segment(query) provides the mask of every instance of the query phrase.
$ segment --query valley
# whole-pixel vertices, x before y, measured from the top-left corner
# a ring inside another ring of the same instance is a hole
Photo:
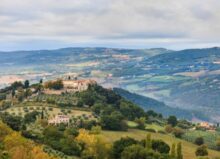
[[[28,79],[33,83],[41,79],[48,80],[64,76],[70,74],[74,74],[82,78],[90,78],[95,79],[98,83],[107,88],[111,88],[118,87],[143,96],[150,97],[165,103],[171,109],[181,110],[189,113],[180,117],[192,120],[204,120],[216,123],[219,121],[220,110],[218,108],[220,102],[217,96],[219,92],[219,75],[220,66],[218,62],[220,58],[220,48],[196,49],[175,51],[158,48],[158,49],[142,49],[137,50],[133,49],[90,48],[63,48],[65,49],[51,50],[28,51],[6,52],[1,52],[0,67],[1,65],[0,76],[0,86],[3,87],[14,81]],[[165,109],[165,114],[169,114]]]

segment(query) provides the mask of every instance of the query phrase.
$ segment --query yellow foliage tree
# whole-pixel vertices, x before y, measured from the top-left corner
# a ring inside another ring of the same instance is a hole
[[[9,134],[11,134],[13,131],[8,127],[1,121],[0,122],[0,141],[4,141],[3,140],[5,137],[6,136]]]
[[[110,154],[109,152],[111,148],[111,145],[107,143],[104,139],[99,136],[93,134],[89,134],[85,129],[80,129],[79,132],[79,134],[76,139],[79,142],[83,143],[85,145],[85,149],[82,153],[82,157],[85,158],[105,159],[109,159],[110,158],[109,154]]]
[[[35,145],[34,142],[30,141],[31,140],[26,139],[19,134],[20,133],[14,132],[5,137],[3,141],[5,149],[8,152],[11,159],[58,159],[50,156],[42,150],[42,147],[38,146]]]

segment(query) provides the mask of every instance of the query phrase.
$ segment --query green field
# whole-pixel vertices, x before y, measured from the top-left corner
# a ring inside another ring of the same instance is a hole
[[[146,124],[146,129],[153,129],[158,132],[159,131],[164,131],[164,127],[161,126],[157,124]]]
[[[171,82],[184,80],[189,79],[189,77],[179,76],[171,76],[166,75],[162,76],[155,76],[149,79],[148,81],[153,82],[164,82],[162,83],[166,82],[164,83],[168,82]]]
[[[182,144],[183,149],[184,159],[194,159],[196,158],[195,153],[197,146],[189,142],[175,138],[169,135],[165,135],[157,133],[151,133],[153,139],[161,139],[163,140],[170,145],[173,143],[176,143],[181,142]],[[140,140],[145,138],[148,132],[140,130],[132,129],[128,130],[130,131],[125,132],[107,131],[103,131],[101,135],[106,138],[107,141],[110,142],[114,142],[114,141],[119,139],[122,137],[127,137],[127,136]],[[220,157],[220,152],[219,152],[212,150],[208,150],[209,152],[209,157],[211,158]]]
[[[194,142],[197,137],[203,137],[205,144],[207,144],[208,147],[213,149],[216,148],[216,142],[219,137],[219,133],[218,132],[214,132],[204,131],[194,130],[196,131],[187,131],[183,136],[184,139],[191,142]]]

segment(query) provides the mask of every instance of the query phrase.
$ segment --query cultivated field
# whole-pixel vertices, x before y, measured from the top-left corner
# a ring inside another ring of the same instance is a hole
[[[184,159],[194,159],[196,158],[195,153],[197,146],[189,142],[175,138],[169,135],[167,135],[156,133],[151,133],[153,139],[161,139],[163,140],[171,146],[173,144],[171,143],[176,143],[181,142],[184,156],[183,155]],[[148,132],[134,129],[130,129],[129,131],[125,132],[107,131],[103,131],[101,135],[106,138],[107,141],[112,142],[121,138],[122,137],[127,137],[127,136],[140,140],[145,138]],[[212,150],[208,150],[209,152],[209,157],[213,158],[218,157],[220,157],[220,152],[219,152]]]

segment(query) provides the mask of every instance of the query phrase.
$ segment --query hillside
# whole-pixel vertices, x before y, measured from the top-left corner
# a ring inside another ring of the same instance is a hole
[[[220,93],[219,88],[220,80],[219,73],[220,67],[219,62],[220,48],[192,49],[177,51],[173,51],[161,48],[151,49],[134,49],[100,48],[62,48],[64,49],[50,50],[22,51],[8,52],[1,52],[0,67],[0,89],[15,81],[29,79],[33,84],[42,79],[48,80],[70,74],[74,74],[82,78],[93,78],[101,85],[107,88],[118,87],[143,96],[148,97],[164,102],[168,106],[173,108],[166,108],[164,113],[169,114],[171,110],[175,112],[186,111],[191,112],[187,118],[191,118],[192,115],[194,119],[206,120],[212,122],[218,122],[220,113],[218,109],[220,101],[217,95]]]
[[[183,140],[177,139],[171,136],[157,133],[151,133],[152,138],[156,139],[160,139],[166,141],[170,146],[174,143],[176,143],[181,142],[183,146],[183,159],[194,159],[196,158],[195,153],[194,153],[197,147],[197,146],[193,144]],[[117,140],[122,137],[126,137],[127,136],[138,139],[139,140],[146,138],[146,132],[144,131],[138,130],[134,130],[132,129],[127,132],[120,132],[108,131],[104,131],[102,135],[110,142]],[[220,156],[220,152],[211,150],[209,150],[209,157],[214,158],[218,157]]]
[[[213,158],[220,154],[216,151],[219,147],[215,144],[220,136],[218,126],[203,127],[199,124],[192,123],[186,120],[177,119],[174,115],[168,117],[149,109],[153,107],[158,107],[162,109],[168,107],[164,104],[153,99],[144,97],[130,93],[121,89],[107,89],[102,87],[92,80],[73,79],[69,78],[65,80],[60,79],[43,82],[42,80],[35,84],[29,85],[29,81],[21,82],[15,82],[10,86],[0,90],[1,94],[0,103],[0,119],[3,123],[0,124],[1,131],[6,133],[0,133],[0,139],[3,144],[0,150],[0,157],[6,151],[9,155],[14,156],[17,154],[8,146],[12,142],[9,138],[16,138],[25,144],[32,145],[30,152],[35,154],[35,144],[38,145],[37,151],[43,155],[60,159],[73,159],[77,158],[88,159],[92,158],[121,159],[127,158],[127,155],[143,155],[144,159],[149,155],[153,159],[178,159],[182,156],[186,159],[195,159],[194,154],[202,148],[206,153],[203,155]],[[194,145],[194,140],[201,136],[195,135],[199,131],[204,134],[205,144],[214,150],[212,150]],[[144,104],[145,110],[136,104],[140,100]],[[14,148],[20,150],[19,145],[24,144],[19,142],[14,144]],[[176,157],[172,157],[171,152],[178,154]],[[174,143],[178,148],[174,150],[173,145]],[[24,154],[28,153],[29,149],[25,149]],[[136,150],[144,153],[135,154]],[[126,99],[134,96],[131,101]],[[151,134],[152,138],[145,138]],[[136,98],[136,103],[131,102]],[[26,159],[31,159],[26,155]]]
[[[144,96],[139,95],[134,93],[130,93],[130,92],[123,89],[117,88],[113,88],[114,92],[115,92],[123,97],[128,100],[142,107],[143,109],[148,110],[152,110],[156,112],[161,113],[166,117],[172,115],[178,116],[178,118],[181,118],[191,120],[193,116],[190,112],[185,110],[181,110],[177,108],[173,108],[168,106],[162,102],[159,102],[159,101],[152,98],[151,98]],[[164,111],[165,110],[167,111]]]

